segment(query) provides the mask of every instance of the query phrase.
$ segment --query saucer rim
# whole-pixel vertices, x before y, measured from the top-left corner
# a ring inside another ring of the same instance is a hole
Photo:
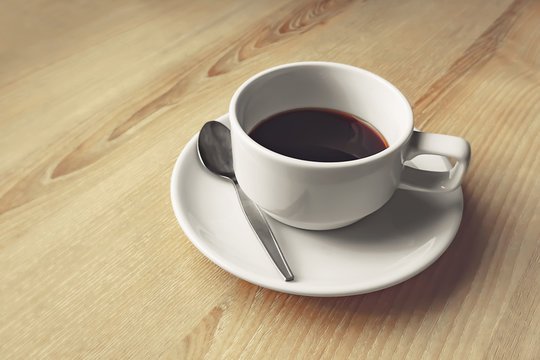
[[[182,230],[193,245],[207,258],[222,269],[239,278],[253,284],[275,291],[304,296],[327,297],[337,297],[364,294],[384,289],[398,284],[412,278],[425,270],[440,258],[454,240],[462,220],[464,202],[461,187],[455,190],[460,202],[460,209],[456,224],[449,233],[442,246],[420,265],[414,263],[396,274],[391,272],[393,276],[381,277],[369,282],[364,279],[359,283],[349,283],[347,287],[343,285],[335,286],[326,286],[322,289],[302,288],[300,281],[285,282],[276,275],[277,282],[273,279],[269,279],[258,274],[251,273],[243,267],[228,261],[203,241],[200,240],[181,204],[179,173],[182,163],[188,160],[188,150],[196,145],[199,131],[185,144],[176,161],[172,172],[170,189],[171,193],[171,202],[175,216]],[[223,123],[228,124],[228,114],[224,114],[215,120]]]

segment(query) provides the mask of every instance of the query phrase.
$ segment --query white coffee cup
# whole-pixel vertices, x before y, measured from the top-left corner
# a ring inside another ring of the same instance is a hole
[[[459,137],[415,131],[413,127],[413,113],[407,100],[392,84],[378,76],[365,70],[347,65],[324,62],[300,62],[273,67],[254,76],[240,86],[232,98],[229,111],[234,167],[239,185],[254,202],[270,216],[285,224],[304,229],[321,230],[339,228],[353,223],[377,210],[387,202],[397,188],[436,192],[452,191],[459,187],[468,166],[470,157],[470,147],[467,141]],[[302,160],[285,156],[272,151],[255,142],[248,134],[259,122],[277,113],[298,108],[327,108],[342,111],[364,119],[377,129],[388,142],[388,148],[374,155],[361,159],[339,162],[318,162]],[[435,154],[454,159],[456,163],[450,171],[443,173],[411,168],[403,163],[420,154]]]

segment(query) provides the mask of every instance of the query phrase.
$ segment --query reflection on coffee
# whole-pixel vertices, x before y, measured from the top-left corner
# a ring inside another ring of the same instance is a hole
[[[387,148],[389,144],[380,133],[364,120],[344,112],[321,108],[299,108],[275,114],[257,124],[249,133],[250,137],[263,146],[273,151],[283,155],[303,160],[322,162],[335,162],[355,160],[373,155]]]

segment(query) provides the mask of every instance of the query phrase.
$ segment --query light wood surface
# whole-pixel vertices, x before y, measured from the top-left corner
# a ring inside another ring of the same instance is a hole
[[[377,1],[247,1],[69,1],[9,0],[0,2],[0,359],[68,358],[259,359],[539,359],[540,349],[540,230],[539,216],[540,86],[540,2],[535,0]],[[340,298],[310,298],[277,293],[237,279],[207,260],[189,241],[176,222],[169,199],[169,182],[173,165],[182,148],[204,123],[225,113],[234,90],[251,75],[271,66],[300,60],[325,60],[351,64],[373,71],[395,84],[413,105],[417,127],[425,131],[445,133],[468,138],[473,148],[472,163],[463,186],[465,208],[460,232],[446,253],[423,273],[399,285],[370,294]]]

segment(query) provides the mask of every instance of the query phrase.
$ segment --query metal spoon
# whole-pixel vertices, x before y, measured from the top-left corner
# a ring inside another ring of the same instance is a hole
[[[252,228],[270,256],[277,268],[284,277],[286,281],[292,281],[294,277],[268,224],[259,207],[248,198],[239,186],[234,172],[231,145],[230,131],[226,126],[219,122],[215,121],[210,121],[205,124],[200,132],[198,140],[198,150],[200,158],[204,165],[212,172],[218,175],[226,178],[232,181],[235,187],[240,202],[245,215]]]

